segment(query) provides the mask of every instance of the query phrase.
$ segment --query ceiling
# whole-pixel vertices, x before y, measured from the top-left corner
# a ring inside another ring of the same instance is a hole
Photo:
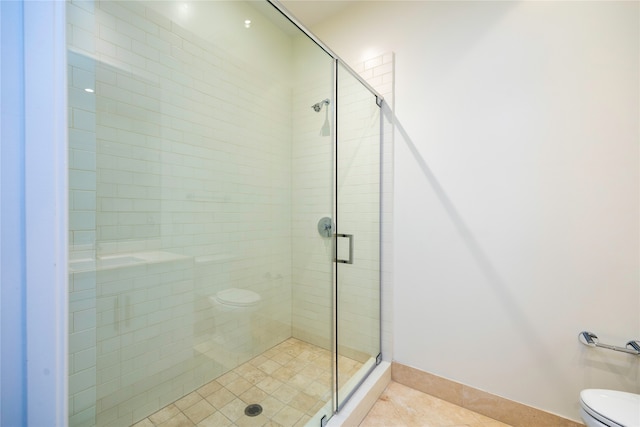
[[[318,23],[336,14],[356,2],[351,0],[281,0],[280,3],[288,10],[305,26],[309,28]]]

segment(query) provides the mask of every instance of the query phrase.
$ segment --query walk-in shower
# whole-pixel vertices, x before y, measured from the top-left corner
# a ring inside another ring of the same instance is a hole
[[[164,421],[192,425],[319,425],[334,414],[380,358],[380,97],[318,40],[305,32],[279,5],[264,1],[157,2],[153,1],[67,2],[68,41],[70,294],[69,409],[71,426],[161,425]],[[330,228],[319,234],[318,221],[325,218]]]

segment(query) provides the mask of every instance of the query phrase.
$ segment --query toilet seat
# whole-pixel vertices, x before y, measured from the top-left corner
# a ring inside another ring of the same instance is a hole
[[[604,425],[612,427],[640,427],[640,395],[618,391],[599,389],[587,389],[580,392],[580,397],[582,409],[590,416]]]
[[[218,303],[229,306],[244,307],[255,305],[261,300],[260,295],[252,291],[238,288],[227,288],[229,289],[222,290],[216,293],[215,298]]]

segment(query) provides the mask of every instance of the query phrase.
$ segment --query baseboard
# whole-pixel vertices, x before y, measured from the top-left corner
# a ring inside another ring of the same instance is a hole
[[[510,425],[514,427],[585,427],[582,423],[574,421],[513,401],[428,373],[393,361],[391,369],[392,380],[399,383],[480,414]]]

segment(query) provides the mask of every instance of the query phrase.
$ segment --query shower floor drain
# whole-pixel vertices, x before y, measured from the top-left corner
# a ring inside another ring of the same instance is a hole
[[[257,404],[249,404],[245,409],[244,413],[248,416],[253,417],[257,416],[261,414],[263,409],[262,409],[261,405]]]

